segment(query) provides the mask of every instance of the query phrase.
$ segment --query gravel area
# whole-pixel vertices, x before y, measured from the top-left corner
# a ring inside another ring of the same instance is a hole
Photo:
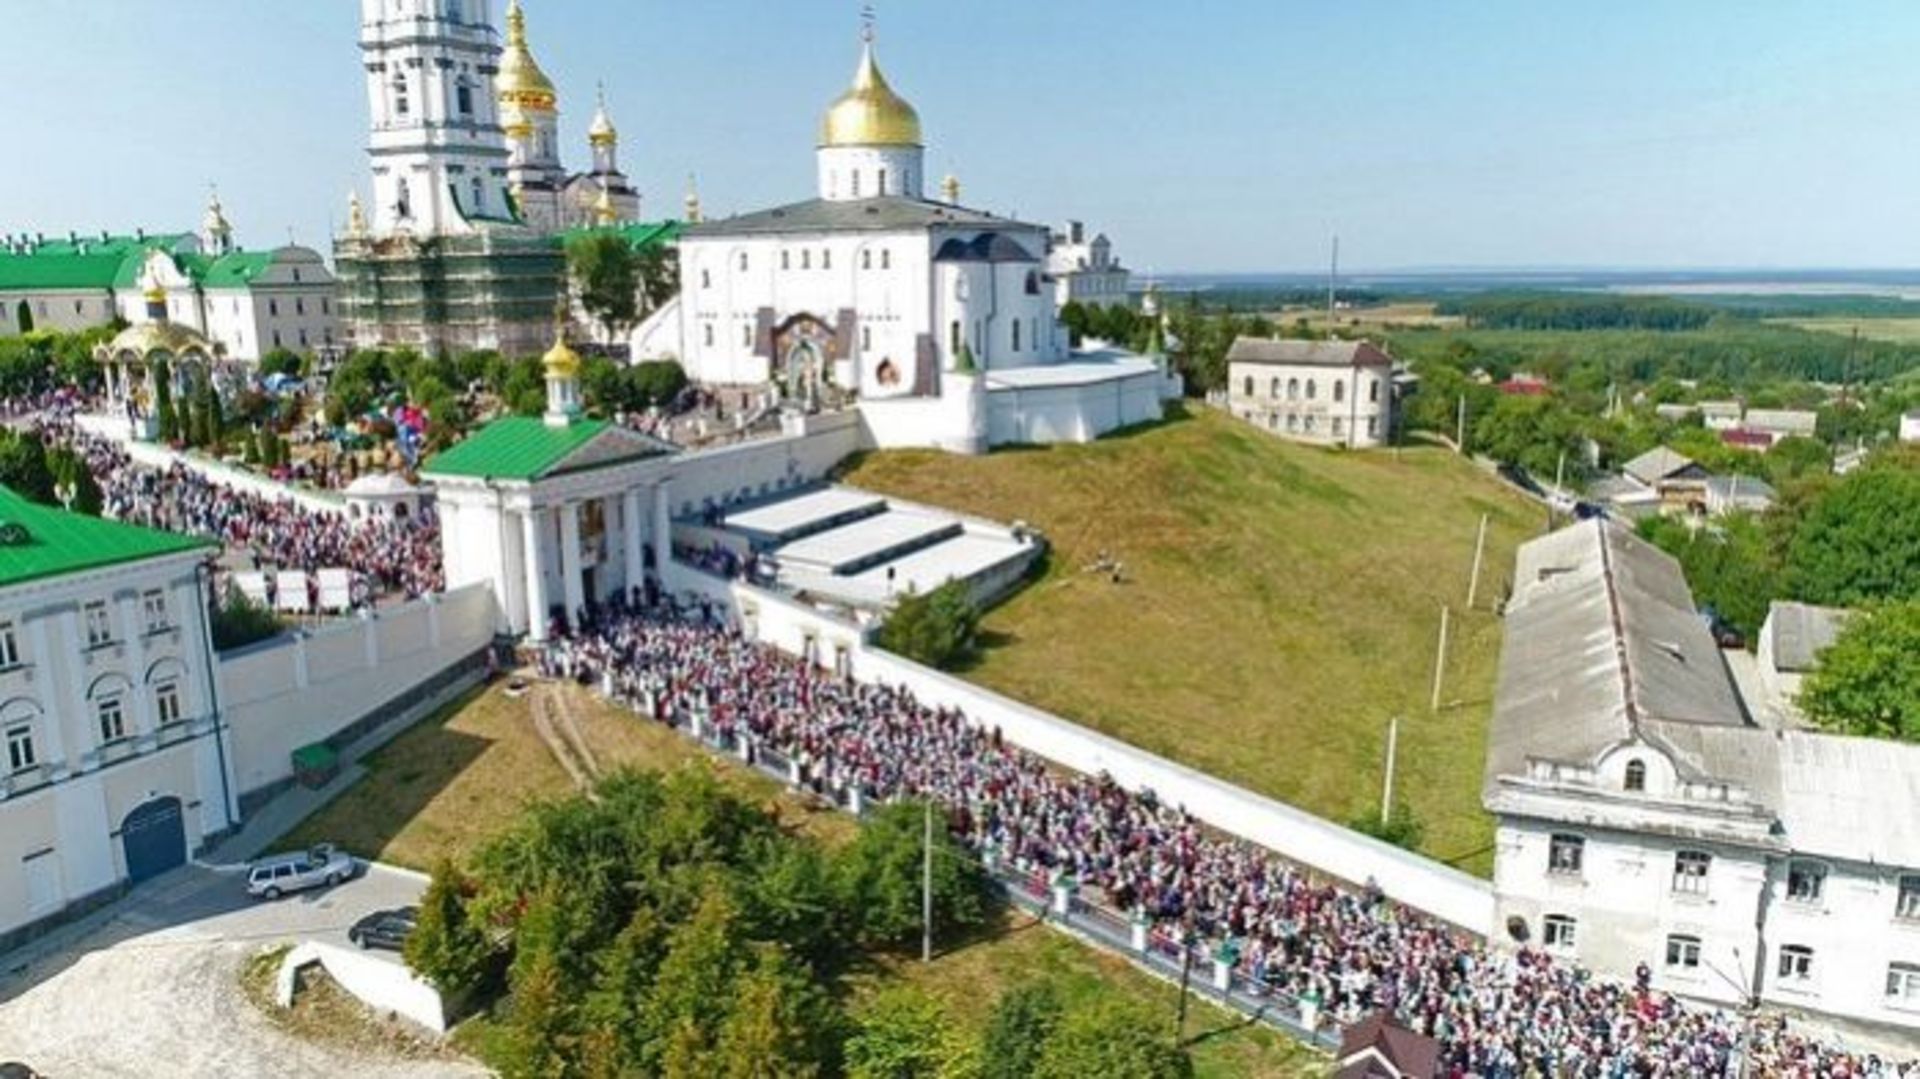
[[[344,940],[345,929],[368,911],[414,902],[423,886],[417,877],[377,868],[344,885],[262,904],[245,898],[240,877],[197,868],[182,869],[143,886],[112,910],[46,943],[0,959],[0,1058],[18,1059],[51,1076],[147,1077],[264,1076],[468,1077],[488,1074],[479,1065],[400,1059],[301,1041],[280,1030],[245,997],[240,974],[249,958],[275,946],[307,939]]]

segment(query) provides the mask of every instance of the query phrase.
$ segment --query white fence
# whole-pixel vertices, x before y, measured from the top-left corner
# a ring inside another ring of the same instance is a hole
[[[437,1034],[445,1034],[449,1026],[441,995],[429,984],[409,971],[401,961],[321,942],[307,941],[293,948],[284,958],[276,979],[276,1001],[282,1009],[292,1007],[299,970],[310,965],[320,965],[343,989],[377,1012],[390,1012],[404,1017]]]
[[[760,640],[828,667],[844,662],[859,680],[907,686],[924,703],[961,709],[973,723],[999,728],[1008,742],[1083,774],[1105,773],[1129,789],[1151,788],[1164,801],[1179,805],[1209,826],[1272,850],[1297,863],[1351,883],[1373,882],[1393,899],[1478,935],[1490,933],[1495,908],[1490,882],[1350,830],[1270,798],[1259,795],[1050,714],[871,646],[861,630],[782,596],[739,582],[726,582],[678,566],[673,586],[704,595],[726,606]]]
[[[220,702],[232,730],[234,779],[239,792],[253,791],[291,776],[291,752],[300,746],[327,739],[485,648],[493,636],[494,602],[489,587],[479,584],[289,633],[260,644],[222,654],[218,661]]]

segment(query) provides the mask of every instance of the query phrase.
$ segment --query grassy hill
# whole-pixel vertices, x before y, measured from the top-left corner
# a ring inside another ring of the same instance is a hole
[[[1090,445],[1008,450],[975,459],[912,450],[870,454],[847,469],[846,483],[1007,521],[1023,520],[1043,530],[1055,547],[1047,574],[983,620],[988,646],[966,678],[1332,819],[1344,821],[1379,802],[1386,720],[1402,715],[1398,788],[1426,827],[1425,851],[1475,872],[1489,872],[1491,825],[1477,802],[1500,630],[1490,607],[1503,593],[1517,543],[1544,524],[1539,510],[1456,456],[1431,448],[1353,453],[1294,446],[1211,410]],[[1455,609],[1442,711],[1428,711],[1441,605]],[[1462,613],[1480,514],[1491,515],[1477,611]],[[1084,570],[1103,551],[1125,563],[1123,584]]]

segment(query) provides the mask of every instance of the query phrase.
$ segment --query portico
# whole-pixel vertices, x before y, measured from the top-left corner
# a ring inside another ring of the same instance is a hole
[[[669,486],[674,446],[605,421],[580,415],[577,355],[560,340],[545,357],[549,405],[545,416],[498,419],[460,445],[428,461],[422,476],[437,485],[449,588],[486,580],[499,600],[500,632],[544,640],[555,623],[573,627],[586,609],[645,586],[648,572],[667,565],[670,558]]]

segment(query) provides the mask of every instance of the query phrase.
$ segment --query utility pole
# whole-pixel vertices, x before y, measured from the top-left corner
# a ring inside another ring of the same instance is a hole
[[[1466,402],[1464,394],[1459,395],[1457,413],[1456,452],[1462,454],[1466,452],[1465,437],[1466,411]]]
[[[933,860],[933,801],[929,797],[924,804],[923,881],[923,940],[922,955],[923,963],[930,963],[932,958],[933,914],[932,872]]]
[[[1383,826],[1389,821],[1391,814],[1392,795],[1397,755],[1397,736],[1399,717],[1395,716],[1390,719],[1387,740],[1386,760],[1380,818]]]
[[[1474,608],[1477,591],[1477,584],[1483,561],[1484,546],[1489,522],[1489,514],[1483,512],[1480,521],[1470,577],[1470,583],[1466,606],[1469,611]]]
[[[1556,496],[1563,493],[1564,468],[1566,452],[1563,447],[1559,454],[1556,466],[1555,482],[1554,486]]]
[[[1430,709],[1433,713],[1437,713],[1440,706],[1450,621],[1450,609],[1443,604],[1437,656],[1434,673]]]
[[[1329,341],[1335,337],[1336,315],[1336,295],[1339,249],[1339,240],[1336,233],[1332,238],[1331,255],[1327,294],[1327,309],[1328,321],[1327,334]]]

